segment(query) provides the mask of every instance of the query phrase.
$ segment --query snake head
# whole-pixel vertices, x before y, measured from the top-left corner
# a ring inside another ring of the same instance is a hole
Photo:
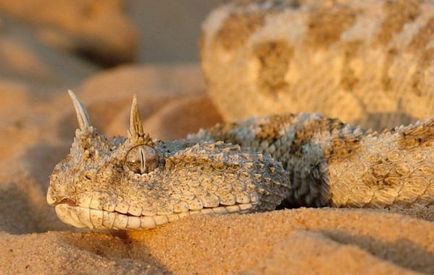
[[[73,92],[69,91],[77,115],[78,127],[75,132],[74,140],[69,153],[66,158],[56,165],[50,177],[50,183],[47,194],[47,201],[50,205],[54,205],[58,216],[63,221],[78,227],[102,228],[113,227],[113,224],[95,226],[90,219],[91,212],[100,211],[97,215],[106,212],[111,214],[112,224],[114,215],[118,210],[120,214],[127,214],[130,210],[135,214],[141,214],[127,206],[131,193],[137,193],[142,190],[140,178],[144,176],[148,176],[163,167],[164,154],[148,134],[144,133],[140,119],[135,96],[131,107],[130,124],[127,137],[115,137],[109,138],[99,132],[91,123],[88,112]]]

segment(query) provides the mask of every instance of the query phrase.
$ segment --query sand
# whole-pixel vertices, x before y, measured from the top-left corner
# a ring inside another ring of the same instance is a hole
[[[107,0],[103,1],[87,0],[77,0],[73,1],[65,0],[24,0],[18,1],[0,0],[0,13],[16,18],[25,23],[31,24],[35,34],[41,42],[49,46],[82,55],[103,66],[111,66],[126,62],[134,61],[137,55],[138,31],[125,12],[125,4],[123,0]]]
[[[133,94],[137,95],[145,129],[155,138],[174,139],[221,121],[221,117],[206,94],[206,86],[198,64],[162,65],[127,65],[104,71],[94,63],[41,42],[27,26],[16,23],[14,19],[1,17],[0,32],[0,167],[0,274],[192,274],[223,274],[232,273],[255,274],[349,274],[358,273],[395,274],[434,273],[434,207],[409,210],[331,209],[294,209],[244,215],[235,214],[222,216],[195,216],[151,230],[138,232],[118,232],[79,230],[60,222],[52,208],[45,203],[50,174],[55,164],[67,155],[77,125],[71,102],[66,93],[67,88],[73,89],[88,108],[93,125],[108,135],[125,135],[127,130],[129,107]]]

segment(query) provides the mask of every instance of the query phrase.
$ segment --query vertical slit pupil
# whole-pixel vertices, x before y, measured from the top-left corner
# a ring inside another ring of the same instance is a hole
[[[142,174],[146,172],[146,159],[144,149],[141,147],[139,150],[140,158],[141,167],[140,165],[140,171]]]

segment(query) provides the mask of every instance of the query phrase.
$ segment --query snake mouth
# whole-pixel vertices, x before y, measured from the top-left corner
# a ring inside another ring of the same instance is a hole
[[[94,209],[77,205],[73,200],[63,200],[56,204],[55,209],[57,215],[63,222],[79,228],[83,228],[87,227],[91,229],[113,230],[141,230],[154,228],[167,223],[176,221],[182,218],[193,215],[202,214],[217,214],[240,213],[245,213],[250,212],[254,205],[250,203],[241,204],[237,204],[229,206],[222,206],[211,208],[204,208],[200,210],[188,211],[180,213],[174,213],[166,215],[162,215],[144,216],[146,215],[137,216],[127,213],[122,213],[115,211],[110,211],[99,209]]]

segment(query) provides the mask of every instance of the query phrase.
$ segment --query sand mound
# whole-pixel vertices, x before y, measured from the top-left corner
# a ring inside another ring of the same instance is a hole
[[[134,239],[139,240],[141,244],[147,246],[152,255],[171,271],[186,273],[193,270],[203,273],[221,273],[254,271],[258,273],[273,272],[278,273],[284,270],[293,270],[293,273],[304,274],[308,272],[332,274],[361,272],[366,273],[401,272],[405,269],[429,273],[434,272],[433,258],[434,246],[434,224],[394,214],[386,214],[378,211],[339,209],[296,209],[257,214],[224,216],[218,217],[195,217],[181,221],[158,230],[129,234]]]
[[[133,61],[136,56],[138,37],[137,31],[125,14],[123,1],[115,0],[98,1],[78,0],[73,1],[63,0],[32,0],[16,1],[0,0],[0,11],[16,18],[32,24],[35,29],[39,39],[48,45],[60,49],[79,53],[79,54],[104,65],[116,65],[120,63]]]
[[[75,274],[79,273],[84,274],[143,274],[147,272],[156,273],[162,273],[162,268],[157,267],[157,264],[153,263],[149,256],[138,259],[131,258],[129,244],[123,240],[118,238],[103,234],[80,234],[53,232],[47,233],[23,235],[18,236],[5,233],[0,233],[0,244],[3,249],[0,250],[1,266],[2,271],[12,271],[16,274]]]

